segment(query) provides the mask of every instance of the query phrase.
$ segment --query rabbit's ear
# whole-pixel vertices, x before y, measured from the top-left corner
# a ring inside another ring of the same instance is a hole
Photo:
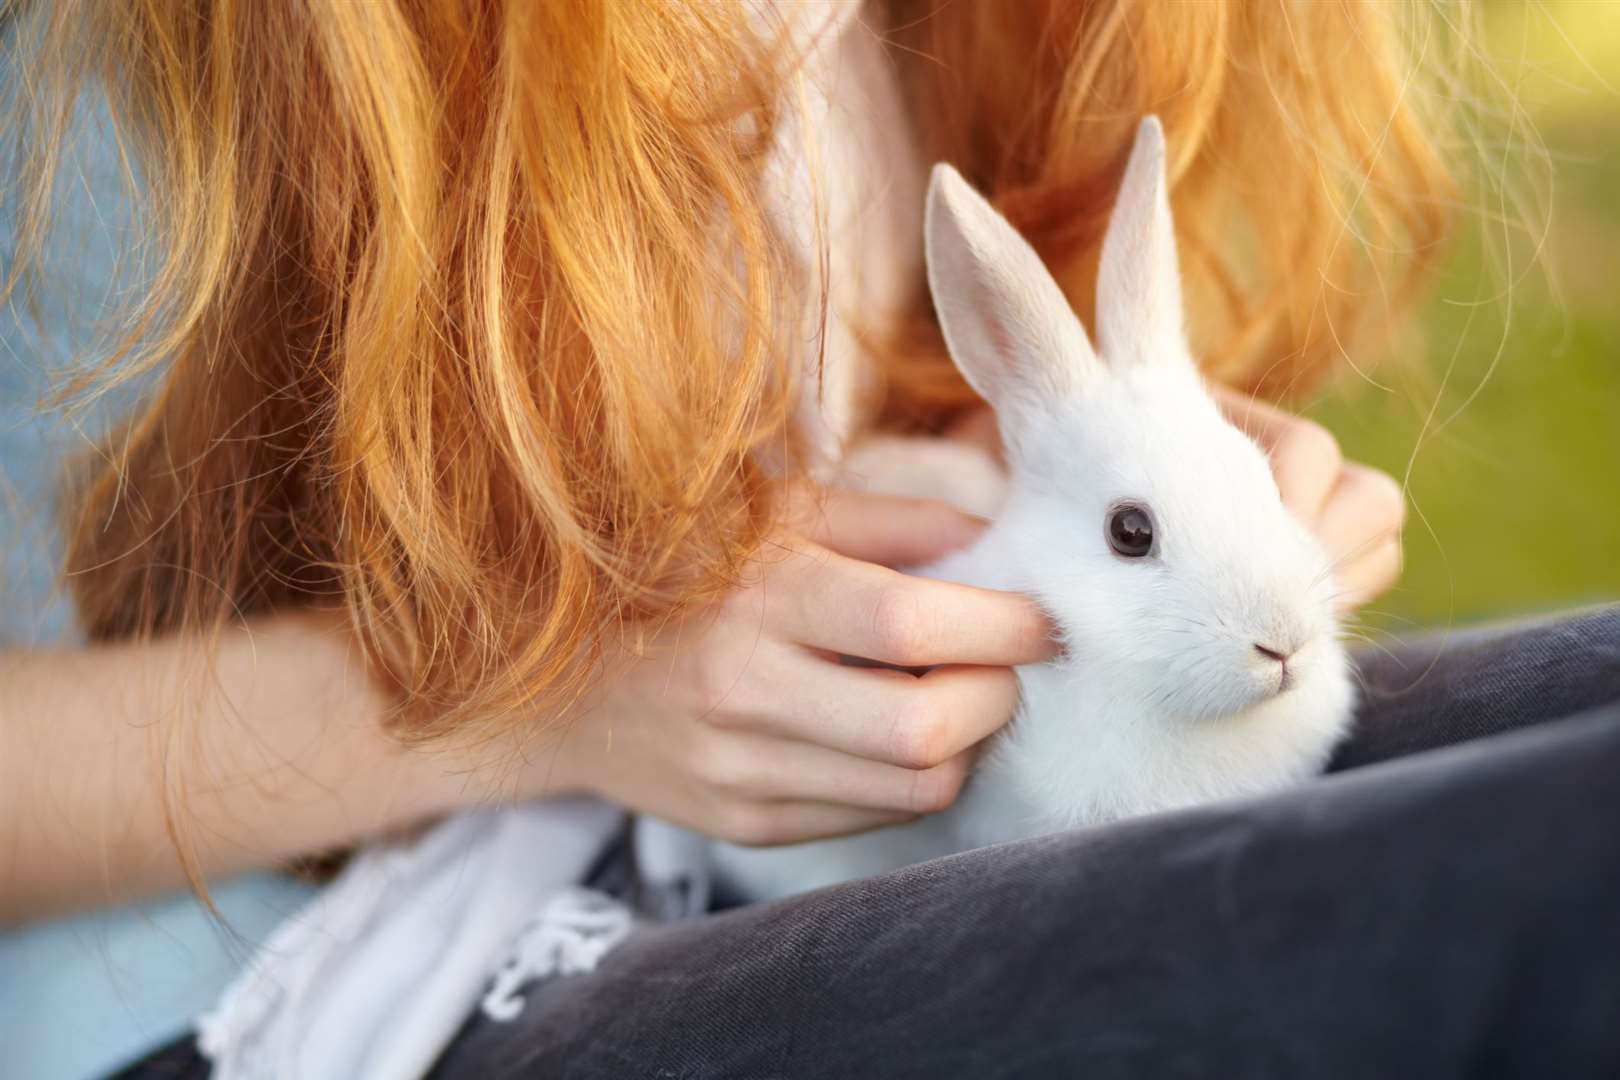
[[[1182,301],[1175,239],[1167,192],[1165,137],[1158,117],[1150,115],[1141,122],[1104,240],[1097,289],[1097,324],[1099,345],[1106,363],[1117,367],[1146,362],[1185,362]]]
[[[1050,406],[1099,369],[1091,344],[1068,302],[1034,250],[1001,215],[948,164],[935,165],[928,193],[925,228],[928,281],[949,352],[971,386],[1007,419]]]

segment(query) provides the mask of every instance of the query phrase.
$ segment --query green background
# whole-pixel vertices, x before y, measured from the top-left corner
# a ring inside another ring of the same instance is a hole
[[[1338,435],[1347,455],[1381,467],[1408,483],[1407,569],[1400,583],[1363,613],[1364,624],[1394,632],[1537,612],[1620,597],[1620,1],[1571,0],[1563,3],[1497,3],[1478,11],[1489,69],[1475,78],[1481,117],[1472,157],[1468,216],[1444,277],[1426,307],[1413,356],[1392,361],[1371,373],[1378,386],[1348,370],[1335,377],[1309,411]]]

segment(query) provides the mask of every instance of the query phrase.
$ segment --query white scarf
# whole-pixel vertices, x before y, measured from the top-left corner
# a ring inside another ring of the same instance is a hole
[[[414,1080],[429,1069],[481,1000],[486,1016],[509,1021],[524,1007],[518,990],[532,979],[588,971],[629,933],[634,919],[626,903],[578,885],[625,824],[625,812],[596,798],[569,797],[453,815],[414,840],[370,846],[356,856],[335,881],[277,930],[199,1024],[198,1047],[213,1063],[216,1080],[353,1080]],[[640,820],[635,833],[636,863],[641,880],[681,897],[673,916],[700,913],[707,905],[706,856],[702,838],[651,819]]]

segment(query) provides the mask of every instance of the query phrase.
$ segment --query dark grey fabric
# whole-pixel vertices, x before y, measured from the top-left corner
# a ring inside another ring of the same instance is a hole
[[[1336,761],[1344,771],[1282,796],[1136,820],[963,855],[784,901],[637,932],[593,973],[531,988],[526,1011],[512,1024],[473,1018],[435,1068],[434,1077],[627,1077],[1464,1076],[1618,1076],[1620,1063],[1620,609],[1605,609],[1514,631],[1420,643],[1361,665],[1370,691],[1355,736]],[[180,1045],[163,1061],[193,1065]]]
[[[1351,768],[1570,716],[1620,700],[1620,606],[1607,606],[1508,627],[1489,627],[1426,635],[1388,650],[1368,649],[1356,657],[1363,698],[1354,735],[1339,749],[1329,771]]]

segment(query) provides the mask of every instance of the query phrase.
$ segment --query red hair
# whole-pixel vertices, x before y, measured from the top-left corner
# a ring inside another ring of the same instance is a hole
[[[26,139],[24,259],[49,202],[54,145],[85,79],[100,79],[145,180],[147,222],[166,256],[111,372],[161,368],[161,386],[80,474],[72,505],[70,577],[87,628],[99,638],[216,627],[240,614],[311,603],[346,606],[365,643],[407,692],[401,729],[424,738],[479,722],[504,725],[580,693],[602,648],[628,625],[681,612],[727,588],[772,523],[772,481],[760,468],[762,446],[792,455],[793,342],[782,331],[803,307],[759,197],[761,175],[796,57],[747,18],[748,5],[700,2],[428,0],[133,0],[109,5],[62,1],[11,10]],[[1454,192],[1435,134],[1444,121],[1404,40],[1415,5],[1396,3],[989,3],[888,0],[869,9],[888,42],[927,152],[958,164],[1037,245],[1083,314],[1087,313],[1102,227],[1136,119],[1152,110],[1165,119],[1194,338],[1216,377],[1275,393],[1308,379],[1408,307],[1447,235]],[[972,400],[940,348],[919,282],[916,318],[888,336],[890,417],[937,424]]]

